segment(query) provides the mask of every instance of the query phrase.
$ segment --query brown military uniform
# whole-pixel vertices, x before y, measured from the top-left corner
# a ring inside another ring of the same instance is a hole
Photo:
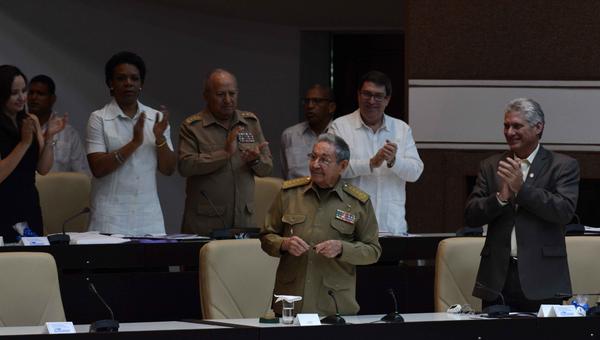
[[[314,313],[329,315],[335,313],[334,302],[328,294],[329,289],[334,292],[341,314],[355,314],[360,310],[355,298],[356,274],[355,265],[364,265],[376,262],[381,254],[381,248],[378,238],[378,227],[374,211],[368,195],[357,188],[340,180],[331,190],[319,191],[311,182],[309,176],[284,182],[283,187],[274,202],[261,232],[261,241],[263,250],[270,255],[281,258],[277,271],[274,294],[301,295],[304,301],[295,304],[295,312]],[[297,257],[280,251],[283,237],[298,236],[311,246],[327,240],[341,240],[343,249],[341,255],[336,258],[328,258],[318,254],[312,249]],[[275,307],[277,311],[281,312],[281,304],[277,303]],[[319,198],[319,192],[324,196]]]
[[[182,176],[187,177],[185,210],[182,226],[183,232],[209,235],[213,229],[224,228],[223,221],[227,227],[256,227],[253,219],[254,207],[254,176],[268,176],[272,169],[272,158],[268,146],[263,148],[257,164],[251,166],[240,159],[238,151],[229,159],[224,149],[228,133],[236,126],[243,126],[242,135],[238,140],[238,148],[241,149],[257,145],[265,141],[258,119],[254,113],[236,110],[229,130],[219,123],[209,111],[205,110],[186,118],[180,129],[180,135],[178,170]]]

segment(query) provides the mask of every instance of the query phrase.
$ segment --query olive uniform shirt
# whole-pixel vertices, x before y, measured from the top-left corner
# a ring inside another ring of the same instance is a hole
[[[277,271],[274,294],[298,295],[303,297],[303,301],[295,303],[295,312],[314,313],[328,315],[336,313],[332,298],[327,294],[330,289],[334,292],[341,314],[356,314],[360,308],[355,298],[356,274],[355,265],[374,264],[382,253],[378,238],[378,227],[374,211],[368,195],[359,189],[340,180],[332,189],[324,190],[315,187],[308,176],[284,182],[282,189],[276,198],[270,210],[261,233],[261,242],[263,250],[271,256],[281,257]],[[280,250],[283,237],[298,236],[312,247],[298,258]],[[342,240],[342,252],[337,258],[328,258],[315,252],[314,246],[326,240]],[[276,311],[281,312],[281,303],[274,305]],[[319,197],[319,193],[325,193],[324,197]]]
[[[182,226],[183,232],[209,235],[212,230],[226,227],[247,228],[256,226],[254,219],[254,174],[261,177],[269,175],[272,169],[272,158],[268,146],[263,148],[257,163],[252,165],[242,161],[237,150],[229,159],[224,149],[228,133],[237,126],[244,127],[238,139],[238,149],[243,149],[259,145],[265,141],[258,119],[254,113],[235,110],[229,129],[220,124],[207,109],[187,118],[180,128],[180,134],[178,170],[182,176],[187,177],[185,209]]]

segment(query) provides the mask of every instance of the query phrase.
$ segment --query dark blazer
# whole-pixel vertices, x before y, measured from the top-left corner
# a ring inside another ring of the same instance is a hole
[[[508,152],[490,157],[482,162],[476,184],[467,202],[465,214],[467,225],[473,227],[488,224],[487,235],[481,254],[481,260],[473,295],[486,300],[495,300],[502,289],[507,275],[509,263],[511,230],[515,226],[518,254],[518,267],[522,290],[528,299],[535,300],[555,298],[563,294],[571,295],[571,288],[566,251],[564,226],[571,221],[577,205],[579,177],[579,166],[577,161],[567,156],[548,151],[541,146],[531,166],[527,177],[518,195],[510,200],[508,205],[501,206],[496,197],[500,187],[500,179],[496,174],[499,161],[513,154]]]

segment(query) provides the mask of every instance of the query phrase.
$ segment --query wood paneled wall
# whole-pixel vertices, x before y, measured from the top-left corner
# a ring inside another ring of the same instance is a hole
[[[457,150],[421,149],[419,153],[425,165],[424,171],[418,182],[407,184],[407,200],[406,207],[409,232],[414,233],[454,232],[464,226],[464,209],[466,201],[478,172],[480,162],[491,155],[502,151],[496,150]],[[600,205],[600,192],[596,189],[600,182],[600,154],[596,152],[561,152],[577,159],[580,165],[581,173],[580,201],[578,205],[578,213],[582,218],[582,222],[594,225],[598,218],[597,210]]]

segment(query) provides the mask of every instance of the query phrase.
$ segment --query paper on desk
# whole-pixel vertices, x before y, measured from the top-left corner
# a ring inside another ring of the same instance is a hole
[[[120,237],[135,239],[144,239],[165,240],[206,240],[210,239],[210,237],[193,234],[147,234],[143,235],[120,235]]]
[[[118,237],[113,236],[103,235],[96,231],[88,231],[90,232],[78,233],[67,233],[70,237],[70,244],[80,245],[89,244],[117,244],[129,242],[129,240]]]
[[[398,234],[394,234],[388,231],[379,231],[379,237],[414,237],[421,236],[418,234],[410,234],[405,232]]]
[[[594,233],[600,233],[600,228],[598,227],[584,226],[585,232]]]
[[[281,301],[284,300],[287,302],[292,303],[292,302],[301,301],[302,299],[302,297],[300,296],[286,295],[274,295],[276,298],[276,303]]]

